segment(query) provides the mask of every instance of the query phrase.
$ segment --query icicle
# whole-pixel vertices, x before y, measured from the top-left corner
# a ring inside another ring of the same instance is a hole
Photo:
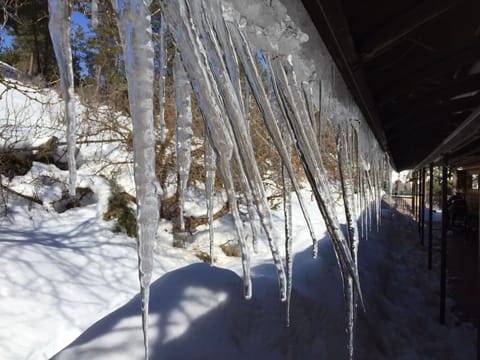
[[[369,193],[367,192],[366,181],[366,172],[362,165],[361,170],[361,180],[363,197],[364,205],[363,203],[364,208],[363,215],[364,213],[363,220],[363,236],[364,236],[366,240],[368,240],[369,228],[368,230],[369,225],[370,201],[369,197]]]
[[[313,101],[313,92],[311,84],[305,81],[301,83],[304,100],[306,105],[309,118],[312,124],[312,127],[314,131],[314,135],[317,140],[318,137],[318,123],[316,120],[315,115],[315,111]]]
[[[271,106],[254,62],[252,54],[247,41],[241,32],[239,31],[238,24],[227,22],[227,28],[231,36],[238,55],[245,70],[250,86],[262,113],[265,124],[273,142],[291,179],[293,187],[297,195],[300,205],[313,239],[316,239],[307,210],[300,192],[300,188],[296,178],[294,170],[290,160],[289,153],[283,139],[283,135],[279,128]]]
[[[213,203],[213,198],[215,181],[216,171],[216,155],[211,145],[205,130],[204,148],[204,152],[205,172],[206,170],[205,178],[206,200],[208,222],[209,226],[210,254],[210,264],[213,264],[214,260],[214,240],[213,217],[214,212]]]
[[[118,0],[122,2],[118,5],[116,0],[112,0],[113,7],[119,10],[118,25],[124,51],[124,56],[130,107],[133,125],[134,174],[135,180],[137,204],[137,235],[138,243],[139,275],[141,291],[142,313],[142,325],[144,333],[145,357],[147,360],[149,355],[148,336],[148,317],[150,286],[153,267],[153,249],[158,226],[159,212],[159,203],[158,198],[162,191],[156,179],[155,168],[155,141],[153,112],[154,50],[153,52],[149,5],[150,1]]]
[[[179,178],[178,191],[179,196],[180,226],[180,231],[185,232],[184,210],[185,194],[191,166],[191,143],[193,134],[192,125],[191,94],[191,86],[177,50],[174,60],[174,92],[177,116],[176,127],[176,140],[177,170]]]
[[[225,107],[240,157],[240,166],[243,166],[246,175],[254,197],[260,219],[266,234],[270,249],[277,272],[280,289],[281,299],[285,299],[286,288],[285,283],[286,283],[284,267],[276,244],[273,224],[268,204],[260,173],[255,158],[253,147],[249,137],[244,116],[243,105],[239,102],[225,65],[222,59],[220,46],[215,35],[223,30],[219,28],[213,29],[208,17],[204,16],[212,10],[205,8],[205,2],[190,2],[190,9],[194,15],[193,18],[195,27],[202,35],[202,39],[206,48],[206,54],[211,70],[224,103]],[[212,7],[220,10],[219,2]],[[194,21],[197,19],[202,19],[202,21]]]
[[[350,250],[357,275],[358,275],[358,231],[356,221],[357,217],[355,212],[353,203],[354,197],[353,187],[352,164],[349,157],[348,138],[347,129],[338,126],[336,133],[337,153],[338,157],[339,171],[343,195],[344,207],[347,223],[348,235]],[[346,316],[348,340],[347,350],[348,348],[349,359],[353,359],[354,339],[354,327],[356,316],[356,294],[353,285],[353,280],[350,274],[344,281],[344,289],[346,301]]]
[[[91,3],[91,26],[93,30],[96,30],[98,26],[98,0],[92,0]]]
[[[247,132],[247,138],[250,139],[249,118],[249,88],[247,84],[245,87],[245,102],[243,98],[240,76],[240,68],[237,56],[233,48],[231,39],[227,31],[220,12],[216,11],[210,11],[205,6],[205,2],[202,2],[202,13],[211,15],[212,20],[210,22],[207,16],[203,19],[205,27],[199,27],[208,32],[212,31],[215,26],[215,33],[216,37],[211,37],[212,42],[216,47],[216,51],[219,58],[223,57],[225,60],[225,64],[218,63],[223,70],[226,75],[225,67],[227,71],[236,96],[236,100],[241,108]],[[245,196],[252,237],[253,252],[257,252],[258,232],[256,222],[256,211],[254,203],[254,197],[252,193],[252,188],[248,181],[239,151],[234,146],[234,156],[238,163],[240,172],[238,176]],[[232,139],[236,138],[230,126]],[[216,3],[217,9],[221,8],[220,3]],[[217,69],[212,70],[215,75]],[[204,40],[208,39],[205,35]]]
[[[292,287],[293,269],[293,237],[292,230],[293,226],[292,221],[292,209],[291,196],[292,188],[291,181],[286,171],[286,167],[282,165],[283,194],[284,222],[285,220],[285,243],[286,265],[287,286],[286,301],[286,327],[290,327],[290,311]]]
[[[365,166],[365,174],[366,184],[368,188],[368,201],[367,205],[368,209],[367,216],[368,221],[367,222],[368,232],[372,231],[371,230],[372,222],[372,213],[374,210],[375,200],[374,189],[372,183],[370,174],[371,170],[371,164],[369,167]]]
[[[244,118],[247,119],[247,113],[249,112],[244,103],[241,86],[240,68],[238,58],[233,46],[231,37],[228,33],[220,10],[224,6],[217,0],[209,0],[214,4],[207,4],[202,0],[202,4],[203,12],[211,15],[212,20],[211,22],[207,20],[205,25],[211,30],[215,29],[215,33],[216,37],[211,39],[217,42],[223,52],[223,56],[225,60],[225,64],[234,90],[239,104],[244,112]],[[216,7],[217,11],[211,11],[211,7]],[[205,30],[209,30],[206,27]]]
[[[254,203],[253,195],[245,173],[243,170],[243,167],[240,167],[241,171],[239,178],[245,195],[247,206],[248,216],[251,230],[252,238],[252,244],[254,252],[257,253],[258,249],[258,233],[256,217],[257,212]],[[240,163],[240,157],[237,150],[236,160]]]
[[[381,190],[380,169],[380,165],[379,160],[376,160],[375,166],[373,174],[374,181],[375,187],[375,203],[376,203],[375,207],[376,213],[375,212],[376,229],[377,233],[380,229],[381,213]]]
[[[318,133],[317,137],[319,145],[319,149],[321,153],[325,150],[325,146],[324,142],[326,137],[326,130],[327,126],[326,126],[328,119],[328,109],[330,105],[330,98],[327,89],[326,81],[322,80],[320,83],[320,95],[319,93],[320,99],[319,98],[320,105],[320,109],[319,126]]]
[[[159,132],[159,138],[161,143],[164,143],[166,141],[167,131],[168,131],[165,118],[165,93],[167,66],[167,55],[166,32],[166,25],[165,18],[162,11],[161,15],[160,20],[161,21],[159,34],[159,73],[160,71],[159,80],[159,106],[158,123],[157,127]]]
[[[48,4],[50,17],[49,20],[49,29],[56,57],[60,72],[62,91],[65,104],[64,122],[66,127],[68,168],[70,177],[69,182],[69,194],[72,198],[76,193],[76,177],[77,177],[75,156],[76,148],[76,138],[75,134],[76,130],[75,104],[72,56],[70,37],[71,14],[70,1],[66,0],[49,0]]]
[[[202,44],[200,39],[192,25],[191,20],[185,0],[178,1],[162,1],[160,4],[177,43],[182,44],[181,50],[182,60],[193,87],[203,118],[206,124],[207,135],[217,155],[217,162],[227,194],[230,208],[234,219],[241,249],[244,284],[244,295],[247,299],[251,298],[250,255],[245,242],[245,236],[239,212],[230,165],[232,154],[233,143],[225,123],[225,113],[221,107],[222,101],[216,88],[212,73],[209,68],[205,49]]]
[[[244,106],[245,118],[247,122],[247,128],[249,131],[250,112],[250,101],[251,103],[250,94],[250,87],[248,83],[248,80],[245,76],[245,81],[244,79],[245,84],[244,88],[245,88],[244,102]]]
[[[308,178],[312,185],[316,200],[323,217],[332,240],[339,264],[343,279],[346,279],[348,275],[352,275],[356,287],[360,295],[360,290],[359,281],[348,246],[339,225],[332,196],[328,188],[328,180],[325,174],[319,153],[318,146],[313,135],[313,129],[304,108],[300,93],[291,66],[289,69],[289,79],[282,66],[277,59],[275,73],[279,86],[283,101],[289,112],[289,121],[295,134],[297,148],[301,157]]]

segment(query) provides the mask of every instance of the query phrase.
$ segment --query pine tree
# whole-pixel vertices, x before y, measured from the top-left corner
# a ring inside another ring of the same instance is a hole
[[[30,76],[42,76],[48,81],[55,79],[57,72],[53,47],[49,33],[48,26],[48,0],[24,0],[26,1],[5,3],[5,7],[1,8],[2,15],[6,20],[5,26],[9,34],[14,36],[12,49],[15,53],[15,57],[10,55],[10,59],[16,59],[16,62],[12,64]]]
[[[107,0],[102,0],[98,2],[98,26],[94,29],[89,25],[92,35],[88,37],[86,42],[84,62],[87,73],[94,87],[94,92],[96,96],[104,97],[108,94],[114,94],[112,100],[116,103],[126,101],[126,84],[122,59],[122,50],[115,18],[114,12],[111,6],[111,2]]]

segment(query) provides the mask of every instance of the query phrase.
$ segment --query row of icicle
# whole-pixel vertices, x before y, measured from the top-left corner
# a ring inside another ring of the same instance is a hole
[[[313,257],[317,256],[317,239],[292,162],[294,151],[300,159],[333,244],[342,275],[346,307],[349,358],[353,358],[355,314],[358,302],[362,303],[358,270],[358,246],[360,237],[366,237],[374,219],[380,220],[382,188],[389,170],[388,160],[379,149],[369,130],[362,125],[361,118],[349,95],[335,94],[335,81],[321,81],[320,115],[317,119],[312,90],[313,82],[298,83],[290,58],[264,53],[260,66],[244,31],[244,23],[224,14],[228,9],[218,0],[159,0],[161,11],[159,70],[160,111],[156,120],[153,115],[154,55],[149,7],[151,1],[111,0],[117,15],[117,22],[123,48],[133,129],[134,161],[137,206],[139,275],[141,290],[145,356],[148,360],[148,313],[149,291],[153,265],[153,249],[158,226],[160,200],[162,192],[155,175],[155,140],[165,141],[167,131],[164,112],[167,65],[167,32],[177,46],[173,64],[175,102],[177,111],[176,128],[178,184],[181,231],[185,228],[183,215],[184,197],[191,163],[190,146],[193,134],[192,129],[191,94],[195,96],[204,121],[205,133],[204,149],[206,201],[210,230],[210,259],[214,259],[213,200],[215,173],[219,170],[235,223],[242,256],[244,296],[251,299],[250,248],[240,214],[232,167],[235,162],[241,192],[246,200],[254,250],[259,237],[258,220],[266,237],[277,272],[281,299],[287,302],[287,327],[290,322],[290,304],[293,270],[291,193],[297,196],[313,242]],[[284,191],[286,266],[282,260],[262,179],[255,157],[249,126],[250,96],[256,100],[272,143],[281,159]],[[67,132],[70,175],[70,195],[75,196],[75,118],[72,63],[70,45],[70,0],[49,0],[50,20],[49,26],[59,67],[66,108],[65,115]],[[328,177],[322,160],[323,139],[327,120],[333,122],[336,139],[338,164],[348,229],[346,235],[341,231]],[[97,3],[92,1],[92,25],[96,23]],[[357,218],[361,226],[361,235],[357,226]]]

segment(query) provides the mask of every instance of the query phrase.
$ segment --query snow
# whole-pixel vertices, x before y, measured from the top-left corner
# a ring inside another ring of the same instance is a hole
[[[3,270],[0,279],[0,289],[2,301],[0,339],[1,346],[0,359],[41,359],[48,358],[76,337],[97,318],[107,314],[114,309],[121,305],[138,291],[137,262],[134,242],[124,236],[113,236],[108,225],[98,219],[95,204],[76,210],[72,210],[63,214],[50,214],[35,206],[29,211],[20,208],[12,210],[13,214],[2,222],[0,233],[2,257],[0,263]],[[157,268],[172,268],[171,261],[157,264]],[[173,267],[182,264],[184,254]]]
[[[285,305],[278,300],[278,289],[274,267],[268,263],[268,248],[260,249],[260,256],[252,264],[254,298],[248,302],[241,295],[241,268],[236,260],[217,268],[193,262],[184,249],[172,249],[159,255],[154,282],[151,289],[151,357],[166,359],[224,358],[239,359],[251,358],[274,359],[290,357],[294,359],[344,359],[346,354],[343,320],[343,296],[339,271],[330,241],[324,237],[319,243],[319,258],[311,259],[309,234],[303,222],[294,217],[294,240],[295,260],[290,329],[285,327]],[[2,296],[8,300],[4,309],[20,309],[10,316],[2,312],[1,344],[12,344],[10,349],[2,346],[2,359],[43,359],[51,356],[92,323],[97,322],[54,359],[139,359],[143,357],[143,343],[138,295],[122,306],[119,306],[136,293],[136,264],[134,247],[125,245],[123,237],[113,238],[95,217],[90,208],[85,208],[48,220],[37,237],[27,230],[6,243],[2,232],[2,251],[10,249],[2,261],[2,268],[12,271],[20,259],[31,271],[18,271],[18,286],[2,278]],[[367,312],[358,315],[356,347],[358,359],[467,359],[474,357],[474,329],[466,324],[455,325],[451,315],[448,321],[449,326],[441,326],[437,320],[436,273],[418,271],[426,255],[418,249],[415,227],[409,219],[384,204],[382,211],[384,224],[379,233],[372,233],[368,242],[361,242],[359,254],[360,271]],[[48,234],[56,236],[58,243],[48,244],[41,241]],[[74,238],[63,235],[80,228],[86,229]],[[279,212],[275,217],[277,226],[283,226]],[[315,222],[316,230],[326,229],[320,222]],[[99,320],[109,309],[118,308],[109,315]],[[73,218],[78,220],[67,227],[63,224]],[[294,214],[300,211],[298,203],[294,201]],[[236,233],[230,222],[230,234]],[[21,343],[12,343],[12,339],[21,339]],[[25,225],[30,223],[22,213]],[[65,231],[57,231],[60,223]],[[42,220],[52,216],[44,213]],[[315,204],[310,202],[309,207],[314,210]],[[89,221],[90,227],[80,226]]]
[[[21,148],[27,146],[36,146],[42,144],[52,136],[56,136],[61,138],[64,133],[60,125],[63,117],[63,103],[58,95],[52,92],[39,90],[28,87],[17,81],[12,80],[0,83],[0,94],[2,94],[0,104],[0,118],[2,125],[2,130],[0,134],[0,148]]]

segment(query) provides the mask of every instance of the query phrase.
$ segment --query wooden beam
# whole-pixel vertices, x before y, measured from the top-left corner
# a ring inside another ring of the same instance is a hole
[[[385,121],[385,130],[388,132],[394,131],[400,127],[403,127],[414,119],[416,119],[419,124],[430,121],[427,119],[435,119],[439,117],[444,117],[447,115],[462,111],[462,112],[472,110],[480,106],[480,93],[472,96],[457,98],[451,100],[435,103],[426,103],[413,108],[402,114],[397,117],[391,118]]]
[[[422,26],[428,23],[449,10],[459,1],[445,0],[428,0],[422,2],[414,8],[389,22],[388,25],[380,29],[375,29],[375,33],[360,44],[362,62],[367,63],[396,44],[408,35]]]
[[[464,166],[465,163],[469,163],[475,159],[480,159],[480,132],[479,132],[476,139],[470,142],[467,142],[465,146],[461,147],[457,150],[449,154],[452,164],[458,164]]]
[[[423,104],[446,99],[468,93],[473,91],[480,90],[480,74],[474,74],[462,78],[440,83],[438,86],[423,90],[419,90],[418,94],[412,94],[404,100],[394,103],[391,102],[391,98],[384,99],[382,104],[378,105],[381,112],[390,113],[396,113],[410,109],[420,108]]]
[[[480,130],[480,105],[457,129],[449,134],[430,154],[426,156],[424,160],[420,162],[418,166],[424,166],[432,162],[438,162],[441,158],[443,154],[447,154],[453,152],[466,143],[474,141],[478,138],[478,133]]]
[[[476,62],[480,57],[480,40],[477,39],[470,43],[461,45],[460,47],[440,52],[428,60],[420,63],[412,61],[410,66],[406,66],[392,73],[391,77],[384,73],[379,73],[375,79],[371,78],[372,88],[376,95],[377,102],[384,103],[386,99],[401,95],[411,93],[413,89],[421,84],[436,78],[443,73],[453,74],[459,67]]]

